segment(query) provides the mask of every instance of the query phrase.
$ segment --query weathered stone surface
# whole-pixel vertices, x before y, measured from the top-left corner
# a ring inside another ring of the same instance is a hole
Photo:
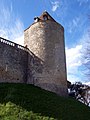
[[[67,84],[66,65],[65,55],[64,36],[64,28],[59,24],[47,13],[44,14],[40,18],[41,20],[33,24],[27,29],[24,32],[24,43],[27,48],[24,47],[17,44],[4,39],[0,38],[0,82],[5,82],[24,83],[33,84],[42,88],[46,90],[52,91],[52,92],[56,93],[61,96],[67,96]],[[48,18],[45,21],[43,18],[43,16]]]
[[[39,83],[35,84],[35,85],[40,87],[44,89],[55,93],[59,95],[60,96],[67,96],[67,90],[66,86],[61,85],[57,85],[54,83]]]
[[[19,82],[21,83],[26,82],[27,78],[27,64],[28,66],[27,59],[27,54],[29,54],[25,51],[16,47],[17,46],[11,46],[7,44],[3,43],[0,42],[0,82],[13,82],[17,83]]]
[[[26,30],[24,32],[24,44],[33,52],[35,56],[33,61],[35,62],[33,63],[32,61],[31,64],[27,67],[29,67],[29,71],[32,65],[32,70],[28,72],[28,73],[32,74],[32,83],[33,83],[38,86],[39,86],[44,89],[46,89],[53,92],[58,93],[60,96],[62,93],[62,91],[64,91],[63,94],[64,96],[67,95],[67,83],[66,66],[65,54],[64,37],[64,29],[61,25],[54,21],[49,20],[43,21],[45,20],[41,21],[40,21],[33,24]],[[28,82],[31,83],[30,77],[29,77],[28,78]],[[38,65],[36,60],[35,58],[37,58],[38,62]],[[39,68],[40,70],[37,69]]]

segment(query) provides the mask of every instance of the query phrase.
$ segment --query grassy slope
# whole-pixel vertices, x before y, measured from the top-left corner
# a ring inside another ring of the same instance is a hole
[[[4,83],[0,84],[0,120],[54,120],[53,118],[60,120],[90,120],[90,108],[79,102],[74,100],[74,99],[69,98],[65,98],[55,95],[54,93],[48,92],[37,87],[31,86],[33,85],[19,84],[2,84]]]

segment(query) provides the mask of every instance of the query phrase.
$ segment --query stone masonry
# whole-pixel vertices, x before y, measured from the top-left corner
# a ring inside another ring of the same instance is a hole
[[[39,69],[40,70],[36,69],[32,70],[33,80],[35,84],[35,85],[47,90],[52,91],[62,96],[67,94],[67,85],[66,68],[65,52],[64,39],[64,28],[59,24],[46,12],[44,12],[39,18],[35,18],[35,22],[28,28],[24,31],[24,43],[37,58],[39,61],[38,67]],[[28,77],[28,82],[31,83],[30,77]],[[31,75],[31,72],[27,72],[30,73]],[[33,66],[35,66],[34,64]]]
[[[64,36],[64,28],[58,23],[46,12],[44,12],[40,17],[36,17],[34,23],[24,31],[24,43],[25,47],[22,46],[4,39],[2,38],[0,38],[0,82],[7,82],[22,83],[33,84],[36,86],[38,86],[46,90],[56,93],[61,96],[67,96],[67,84],[66,65],[65,55]]]
[[[6,40],[2,38],[0,38],[0,82],[14,82],[19,83],[17,82],[21,83],[26,82],[27,78],[27,65],[28,67],[27,61],[28,53],[26,51],[19,48],[17,47],[21,47],[16,44],[12,42]]]

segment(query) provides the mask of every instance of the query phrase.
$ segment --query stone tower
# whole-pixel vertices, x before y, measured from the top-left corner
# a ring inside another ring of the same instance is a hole
[[[39,61],[40,59],[38,66],[40,69],[41,70],[32,70],[33,74],[33,76],[32,74],[33,80],[35,85],[47,90],[54,92],[60,95],[61,96],[67,96],[67,83],[66,66],[65,52],[64,39],[64,30],[63,26],[62,26],[53,19],[48,13],[49,12],[45,12],[39,17],[34,18],[34,23],[24,31],[24,42],[25,46],[27,46],[32,53],[36,56]],[[32,84],[31,78],[30,80],[30,75],[28,75],[28,78],[29,83],[31,82]],[[33,69],[34,69],[35,64],[33,64]],[[29,74],[30,70],[28,73]],[[30,62],[30,59],[29,60]]]

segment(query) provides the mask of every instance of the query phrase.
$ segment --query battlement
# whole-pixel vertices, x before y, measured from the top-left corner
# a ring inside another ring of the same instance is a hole
[[[26,51],[30,50],[28,48],[18,44],[4,38],[0,37],[0,42],[8,45],[22,50]]]
[[[28,59],[28,51],[31,54],[28,48],[25,47],[16,43],[10,41],[1,37],[0,38],[0,82],[12,82],[19,83],[17,82],[21,83],[26,82],[27,78],[27,67],[28,61],[27,63]]]
[[[53,19],[48,13],[49,12],[44,12],[40,17],[36,17],[33,25],[24,31],[24,46],[18,44],[10,41],[1,37],[0,38],[0,82],[22,83],[33,84],[36,86],[38,86],[46,90],[54,92],[60,95],[61,96],[67,96],[67,82],[65,54],[64,37],[64,28]]]

